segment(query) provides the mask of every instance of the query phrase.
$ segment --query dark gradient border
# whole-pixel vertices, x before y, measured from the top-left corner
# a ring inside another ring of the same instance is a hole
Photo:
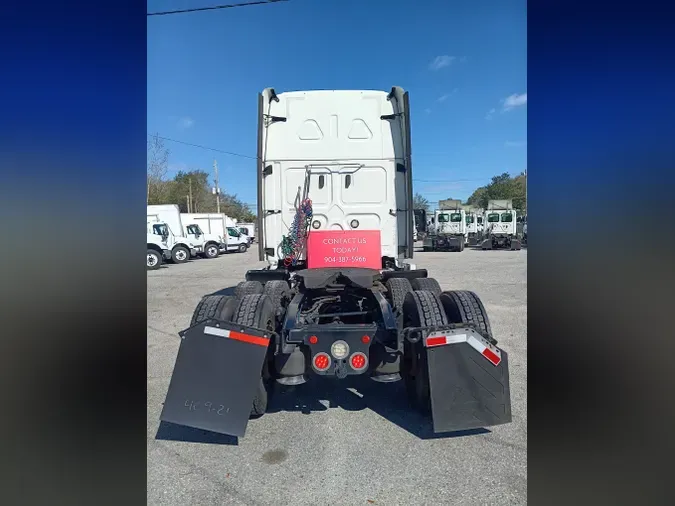
[[[146,274],[138,260],[142,256],[143,208],[145,204],[146,114],[146,2],[30,2],[3,4],[0,16],[1,68],[0,171],[0,207],[3,216],[2,313],[0,368],[3,395],[2,410],[3,504],[145,504],[146,495]]]
[[[5,235],[1,290],[3,315],[0,373],[3,396],[3,503],[138,504],[146,499],[146,274],[140,264],[146,135],[146,19],[144,2],[81,2],[3,4],[2,29],[2,117],[0,124],[0,199]],[[673,112],[672,16],[641,3],[531,2],[528,10],[529,138],[529,350],[529,494],[532,504],[665,504],[673,448],[672,337],[673,235],[668,217],[673,216]]]
[[[673,46],[672,15],[651,10],[650,2],[635,4],[557,1],[528,3],[528,94],[529,260],[528,301],[529,500],[534,504],[661,504],[668,497],[665,448],[672,448],[673,402],[670,357],[673,351],[672,326],[667,317],[673,305],[673,234],[664,217],[673,216],[674,124],[673,65],[665,65]]]

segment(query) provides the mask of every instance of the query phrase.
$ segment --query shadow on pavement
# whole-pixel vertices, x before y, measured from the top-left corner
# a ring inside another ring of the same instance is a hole
[[[161,421],[155,439],[160,440],[211,444],[234,445],[238,445],[238,438],[236,437],[199,429],[192,428],[167,422]]]
[[[402,381],[388,384],[377,383],[367,378],[349,378],[339,381],[325,380],[321,378],[312,378],[310,382],[294,387],[281,387],[277,385],[268,407],[268,413],[287,411],[298,411],[308,415],[313,411],[324,411],[337,407],[350,411],[369,409],[417,437],[423,440],[462,437],[490,433],[490,430],[483,428],[444,433],[434,433],[431,419],[423,415],[410,406]],[[323,404],[320,400],[328,401]]]

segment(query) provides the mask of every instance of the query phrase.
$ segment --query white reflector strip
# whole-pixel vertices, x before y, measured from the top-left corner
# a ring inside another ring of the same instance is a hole
[[[229,330],[213,327],[206,326],[204,329],[204,334],[207,334],[222,337],[230,337],[230,332]]]
[[[495,366],[499,365],[501,361],[501,352],[497,347],[493,346],[481,336],[477,334],[456,334],[446,335],[440,331],[429,334],[425,340],[425,345],[430,348],[438,346],[461,343],[466,342]]]

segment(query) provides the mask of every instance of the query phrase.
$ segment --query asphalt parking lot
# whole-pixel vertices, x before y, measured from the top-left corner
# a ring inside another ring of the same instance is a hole
[[[148,272],[147,504],[331,505],[490,504],[527,504],[527,250],[511,251],[416,252],[414,262],[435,277],[444,289],[469,289],[479,294],[487,309],[495,337],[509,354],[513,423],[480,431],[439,437],[433,434],[429,421],[409,408],[402,382],[385,385],[361,378],[351,383],[309,383],[274,397],[268,414],[249,423],[246,436],[240,440],[175,426],[160,425],[159,417],[179,345],[178,332],[188,326],[193,310],[202,296],[236,286],[248,269],[265,265],[257,260],[257,244],[246,253],[224,255],[214,260],[197,260]]]

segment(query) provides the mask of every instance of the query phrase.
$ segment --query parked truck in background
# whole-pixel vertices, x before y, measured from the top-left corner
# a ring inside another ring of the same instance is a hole
[[[339,380],[361,374],[381,383],[403,381],[413,406],[431,417],[434,432],[459,431],[511,422],[507,352],[497,347],[484,306],[474,292],[459,290],[443,291],[438,282],[413,264],[413,199],[409,100],[406,91],[395,86],[391,91],[298,91],[278,94],[269,87],[258,96],[258,150],[257,154],[259,259],[269,266],[248,271],[233,295],[207,295],[198,303],[188,328],[182,332],[179,350],[161,416],[163,421],[236,436],[244,436],[249,418],[264,415],[274,387],[299,385],[320,376]]]
[[[481,249],[486,250],[501,248],[516,250],[521,250],[521,243],[517,236],[516,225],[516,212],[513,206],[512,198],[502,200],[489,200],[485,216],[485,223],[484,238],[481,244]]]
[[[478,231],[478,218],[477,211],[471,208],[466,210],[466,225],[467,241],[467,245],[474,246],[478,244],[480,239]]]
[[[147,246],[146,269],[149,270],[155,270],[160,268],[164,261],[171,259],[172,253],[164,237],[151,233],[147,233]]]
[[[237,230],[234,220],[222,213],[183,213],[187,220],[198,225],[201,230],[216,237],[221,241],[220,248],[220,253],[231,252],[245,252],[248,248],[248,241]]]
[[[148,215],[147,220],[147,233],[156,235],[161,237],[163,241],[171,251],[171,260],[178,264],[187,262],[192,257],[197,256],[197,250],[190,240],[186,237],[175,234],[167,223],[161,220],[156,216],[152,215]]]
[[[249,240],[249,244],[253,243],[255,239],[255,230],[256,228],[254,223],[244,223],[240,222],[235,226],[241,233],[246,235]]]
[[[425,251],[437,251],[442,250],[459,251],[463,251],[466,243],[466,214],[463,208],[460,200],[450,199],[440,200],[438,208],[434,213],[434,219],[435,225],[432,233],[426,236],[423,243],[423,247]]]

